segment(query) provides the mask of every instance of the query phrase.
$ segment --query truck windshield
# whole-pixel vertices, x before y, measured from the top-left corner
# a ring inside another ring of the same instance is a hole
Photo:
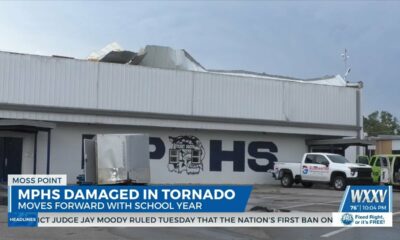
[[[349,161],[344,157],[340,155],[328,155],[328,157],[332,162],[337,163],[348,163]]]

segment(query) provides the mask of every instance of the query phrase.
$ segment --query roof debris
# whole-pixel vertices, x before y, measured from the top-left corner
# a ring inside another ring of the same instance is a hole
[[[153,45],[148,45],[137,52],[128,51],[123,49],[118,43],[113,42],[98,51],[94,52],[89,55],[88,60],[92,61],[116,63],[123,64],[137,65],[158,68],[182,70],[202,72],[207,72],[235,76],[262,78],[273,80],[280,80],[311,83],[335,86],[346,86],[349,84],[340,75],[330,76],[326,76],[319,78],[305,79],[283,76],[240,70],[214,70],[205,68],[191,56],[188,52],[183,49],[173,49],[169,47]]]

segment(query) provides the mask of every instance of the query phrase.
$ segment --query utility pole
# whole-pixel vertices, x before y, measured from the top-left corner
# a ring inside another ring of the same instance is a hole
[[[346,80],[347,75],[350,73],[351,69],[352,68],[348,67],[348,65],[347,61],[349,57],[348,53],[347,48],[345,48],[344,53],[341,54],[342,57],[344,62],[345,68],[344,80]]]

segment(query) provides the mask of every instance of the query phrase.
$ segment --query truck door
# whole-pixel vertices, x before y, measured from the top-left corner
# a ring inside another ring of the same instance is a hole
[[[315,181],[315,177],[311,171],[310,173],[310,169],[314,166],[315,162],[315,155],[311,154],[307,154],[305,157],[304,161],[302,162],[301,169],[301,176],[302,180],[306,180]]]
[[[328,176],[329,168],[326,166],[330,163],[329,162],[325,157],[325,156],[317,154],[307,154],[303,164],[302,163],[301,170],[301,175],[303,180],[314,181],[326,181],[326,176]]]
[[[374,156],[371,158],[370,165],[372,169],[372,174],[373,182],[375,183],[379,183],[380,179],[380,163],[379,158],[378,156]]]
[[[392,183],[395,185],[400,185],[400,158],[399,156],[395,156],[397,157],[394,157],[392,164],[391,163],[392,167],[391,169]]]
[[[390,182],[389,167],[389,161],[387,157],[381,157],[379,158],[380,164],[380,182],[383,183],[388,183]]]
[[[318,168],[317,168],[319,179],[319,181],[327,182],[330,181],[329,166],[329,160],[325,157],[327,156],[319,155],[318,155],[316,159],[317,164],[319,164]]]

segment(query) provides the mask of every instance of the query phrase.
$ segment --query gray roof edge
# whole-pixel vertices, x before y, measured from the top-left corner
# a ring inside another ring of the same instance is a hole
[[[306,140],[306,144],[310,146],[311,145],[315,146],[322,145],[372,145],[376,143],[374,141],[369,139],[351,138],[340,138],[338,139],[326,139],[310,140]]]
[[[256,72],[244,70],[227,70],[211,69],[207,69],[207,71],[215,73],[223,73],[242,74],[249,74],[256,75],[262,77],[268,77],[284,79],[293,80],[305,81],[309,81],[324,80],[333,78],[337,77],[334,75],[326,75],[322,77],[308,78],[300,78],[285,76],[282,75],[268,74],[264,72],[260,73],[261,72]]]
[[[379,135],[375,137],[369,137],[369,139],[374,140],[400,140],[400,135]]]

